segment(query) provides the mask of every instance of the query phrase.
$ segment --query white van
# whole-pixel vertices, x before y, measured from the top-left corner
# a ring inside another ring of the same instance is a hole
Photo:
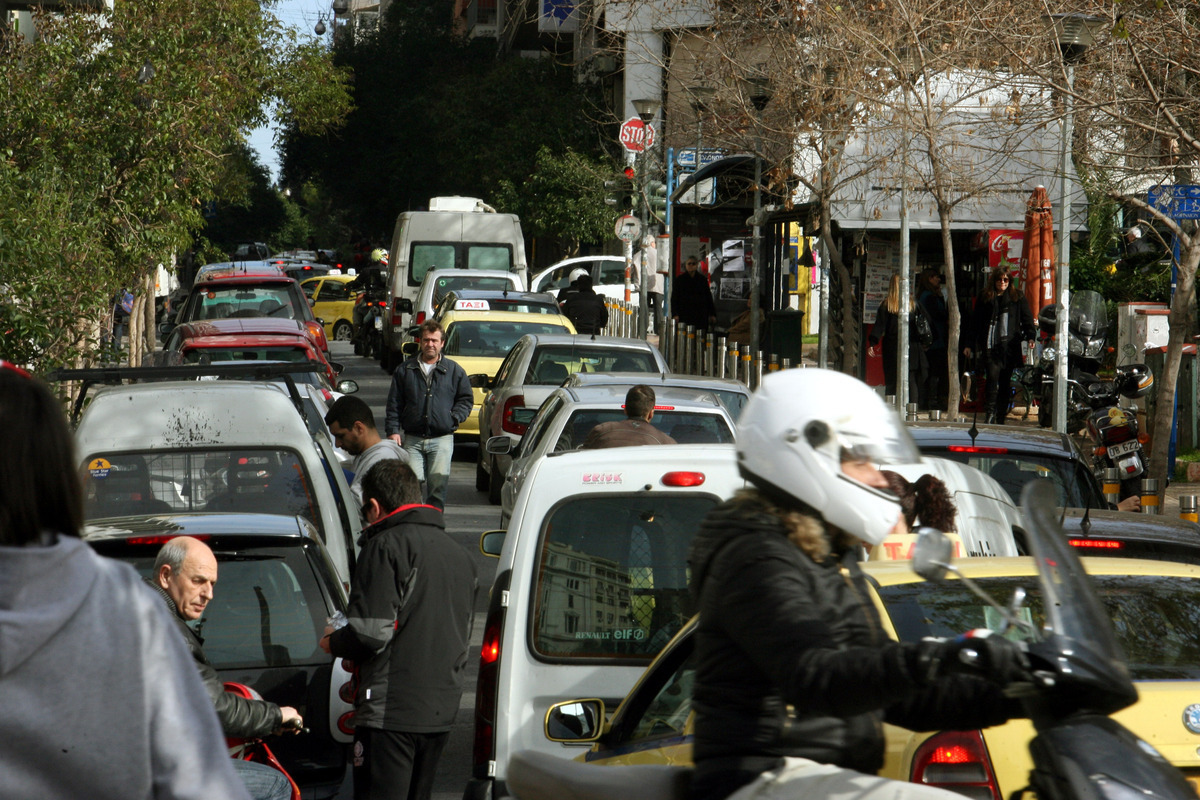
[[[551,704],[577,697],[599,697],[614,706],[632,687],[651,660],[692,615],[687,558],[692,540],[708,511],[746,485],[738,474],[734,446],[699,444],[613,448],[548,454],[532,464],[516,500],[508,530],[485,533],[480,545],[486,553],[500,555],[484,632],[475,704],[473,772],[464,799],[504,798],[507,761],[515,751],[535,749],[569,758],[584,752],[578,746],[549,742],[543,733],[543,721]]]
[[[402,359],[401,348],[404,343],[406,330],[413,324],[414,304],[426,274],[433,269],[496,270],[517,273],[523,281],[528,277],[523,235],[518,217],[512,214],[501,214],[478,198],[458,197],[435,197],[430,200],[430,211],[405,211],[398,216],[390,248],[390,319],[384,327],[382,365],[389,373]]]

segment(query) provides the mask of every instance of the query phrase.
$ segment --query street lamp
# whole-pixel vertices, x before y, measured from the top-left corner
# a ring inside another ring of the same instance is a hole
[[[750,263],[750,308],[751,332],[750,351],[753,358],[758,358],[760,347],[760,327],[759,323],[760,303],[759,291],[761,276],[762,244],[761,229],[762,221],[761,180],[762,151],[761,136],[762,114],[771,98],[769,79],[766,75],[765,68],[761,68],[757,75],[747,80],[749,100],[756,110],[755,131],[755,153],[754,211],[752,232],[753,242],[752,259]]]
[[[639,319],[639,335],[644,339],[649,333],[649,290],[648,269],[645,239],[649,234],[649,196],[646,191],[647,175],[647,161],[649,154],[649,141],[648,130],[645,130],[641,155],[636,161],[640,167],[638,171],[639,178],[637,190],[640,200],[640,211],[642,236],[640,280]],[[648,128],[658,113],[662,105],[661,100],[654,98],[633,99],[632,104],[644,126]]]
[[[334,18],[333,21],[336,25],[336,17],[344,15],[349,11],[349,0],[332,0],[331,9]],[[326,16],[323,11],[319,15],[317,24],[314,27],[314,33],[318,36],[322,36],[326,33],[327,29],[325,22]]]
[[[904,111],[902,133],[900,189],[900,266],[897,359],[896,397],[898,409],[902,415],[906,414],[909,401],[909,338],[909,300],[911,293],[910,281],[911,277],[910,232],[907,191],[909,97],[908,90],[912,77],[915,61],[912,49],[905,47],[898,51],[898,70],[903,96]]]
[[[1056,356],[1054,383],[1053,429],[1061,433],[1067,433],[1068,324],[1070,295],[1069,274],[1070,244],[1069,229],[1071,210],[1071,182],[1070,177],[1071,141],[1073,134],[1073,101],[1074,67],[1083,57],[1094,40],[1096,31],[1103,19],[1080,12],[1048,15],[1063,64],[1066,70],[1067,86],[1064,99],[1064,117],[1061,147],[1061,164],[1059,240],[1060,248],[1057,282],[1059,298],[1055,330]]]

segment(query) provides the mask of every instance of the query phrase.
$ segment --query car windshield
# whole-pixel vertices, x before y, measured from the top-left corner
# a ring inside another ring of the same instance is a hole
[[[85,520],[188,511],[252,512],[303,516],[315,525],[320,526],[311,480],[295,452],[284,449],[230,449],[213,448],[202,450],[105,453],[93,453],[84,464],[82,474],[85,493]]]
[[[687,621],[693,611],[688,589],[687,552],[703,518],[719,502],[715,496],[697,493],[576,496],[567,499],[550,513],[543,523],[539,565],[535,575],[531,608],[532,645],[538,657],[556,661],[599,657],[649,661]]]
[[[655,410],[651,425],[670,436],[679,444],[698,443],[732,443],[735,437],[720,414],[689,411]],[[601,423],[626,419],[625,411],[620,408],[607,409],[578,409],[572,412],[564,427],[555,447],[556,451],[570,450],[582,445],[590,431]]]
[[[187,349],[183,354],[184,362],[190,364],[204,364],[227,361],[252,361],[303,362],[309,359],[308,351],[302,347],[216,347]]]
[[[1022,490],[1027,483],[1038,478],[1048,479],[1057,491],[1057,505],[1069,507],[1107,508],[1107,503],[1095,491],[1093,483],[1082,473],[1084,467],[1071,460],[1047,455],[1011,452],[974,452],[972,448],[929,448],[921,446],[922,453],[965,463],[990,475],[1005,489],[1015,505],[1019,505]]]
[[[1150,575],[1091,575],[1091,581],[1110,618],[1119,644],[1124,649],[1132,677],[1136,680],[1200,680],[1200,641],[1195,632],[1200,629],[1200,578]],[[936,585],[922,582],[880,587],[879,593],[901,641],[918,641],[924,637],[951,637],[976,628],[999,629],[999,614],[976,598],[961,581],[952,580]],[[1033,576],[974,579],[990,595],[1003,603],[1019,586],[1028,592],[1023,614],[1039,628],[1045,622],[1038,580]]]
[[[266,544],[247,536],[248,543],[228,541],[212,543],[218,562],[218,584],[202,618],[191,625],[204,640],[204,654],[216,669],[238,668],[251,669],[285,666],[328,664],[329,657],[317,646],[330,612],[316,574],[298,538],[294,543]],[[100,554],[130,563],[143,577],[152,577],[153,566],[160,544],[132,544],[125,540],[101,540],[91,543]]]
[[[210,285],[199,290],[197,303],[191,307],[187,320],[181,318],[180,322],[231,318],[264,317],[279,319],[303,319],[292,306],[292,297],[285,284],[276,284],[257,286],[239,284],[226,286]]]
[[[570,332],[562,325],[549,322],[507,322],[484,320],[465,320],[450,323],[446,334],[445,355],[450,356],[503,358],[523,335],[530,334],[557,334]]]
[[[448,292],[465,289],[490,290],[502,291],[506,289],[515,290],[514,285],[510,279],[493,276],[483,276],[475,277],[467,275],[454,275],[435,278],[433,289],[433,306],[437,307]]]
[[[530,361],[530,365],[524,380],[524,384],[559,385],[571,375],[580,372],[634,372],[649,373],[658,372],[657,362],[649,350],[599,346],[595,347],[563,345],[549,346],[537,348]]]

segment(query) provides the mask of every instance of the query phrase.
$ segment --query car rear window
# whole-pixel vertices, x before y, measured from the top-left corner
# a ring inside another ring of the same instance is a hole
[[[328,656],[317,646],[330,611],[317,576],[299,539],[294,544],[224,546],[210,542],[218,559],[218,578],[213,597],[201,619],[192,625],[204,641],[204,653],[215,668],[257,668],[328,663]],[[150,546],[131,545],[121,540],[91,542],[100,554],[130,563],[143,577],[151,577],[160,542]]]
[[[186,317],[178,322],[234,318],[251,318],[300,319],[305,318],[293,306],[293,298],[287,284],[276,283],[257,287],[245,284],[222,286],[211,285],[197,290],[195,303],[189,307]]]
[[[467,268],[482,270],[507,271],[511,270],[511,249],[507,246],[473,244],[467,247]]]
[[[1118,640],[1125,651],[1132,677],[1136,680],[1200,680],[1200,640],[1195,633],[1200,626],[1200,580],[1182,576],[1090,575],[1091,581],[1108,612]],[[881,587],[879,593],[901,641],[918,641],[924,637],[951,637],[976,628],[999,629],[999,613],[984,604],[958,580],[940,584],[914,583]],[[1038,580],[1032,576],[974,579],[987,593],[1003,603],[1019,586],[1028,592],[1023,611],[1024,617],[1039,627],[1045,622]]]
[[[559,385],[569,376],[578,372],[630,372],[651,373],[658,372],[658,366],[652,354],[646,350],[637,350],[626,348],[576,347],[568,346],[540,346],[531,359],[524,384]]]
[[[687,555],[692,540],[707,512],[719,502],[715,496],[697,493],[611,494],[572,497],[555,508],[543,523],[539,565],[534,579],[530,643],[536,657],[550,661],[604,658],[649,661],[687,621],[693,612],[688,587]]]
[[[464,275],[454,275],[436,278],[433,288],[433,306],[437,307],[449,292],[463,289],[480,290],[492,290],[501,291],[506,289],[515,290],[515,285],[511,279],[492,276],[485,276],[475,277]]]
[[[269,513],[304,517],[319,528],[321,524],[310,478],[296,452],[285,449],[214,449],[200,450],[108,453],[93,453],[84,464],[85,520],[186,511]]]
[[[446,333],[445,355],[450,356],[503,358],[523,335],[530,334],[560,334],[569,332],[563,325],[546,322],[496,322],[481,320],[465,320],[450,323]]]
[[[227,361],[252,361],[303,362],[309,360],[308,352],[302,347],[222,347],[186,348],[183,354],[184,362],[190,364],[204,364]]]
[[[1103,498],[1094,496],[1091,483],[1078,473],[1083,468],[1070,460],[1026,453],[1012,453],[998,454],[952,451],[940,448],[936,449],[921,447],[922,453],[967,464],[988,474],[998,482],[1010,496],[1014,504],[1019,506],[1022,488],[1029,482],[1039,478],[1048,479],[1055,487],[1057,494],[1056,505],[1070,507],[1108,507]]]
[[[735,437],[723,417],[718,414],[689,411],[656,410],[650,424],[674,439],[678,444],[710,443],[732,443]],[[610,409],[578,409],[573,412],[566,423],[555,447],[556,452],[573,449],[581,446],[592,429],[601,423],[625,419],[626,415],[622,408]]]

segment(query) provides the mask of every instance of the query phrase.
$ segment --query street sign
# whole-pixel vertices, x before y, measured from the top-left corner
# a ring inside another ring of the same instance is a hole
[[[641,118],[631,117],[621,125],[619,140],[623,147],[628,151],[637,153],[642,152],[653,146],[656,132],[653,126],[642,122]]]
[[[641,224],[637,217],[630,215],[625,215],[618,218],[616,222],[614,231],[617,238],[624,242],[628,243],[637,239],[641,233]]]
[[[679,168],[693,170],[696,168],[696,148],[684,148],[678,151],[676,158],[676,163]],[[700,166],[702,167],[720,160],[724,155],[725,150],[717,148],[702,148],[700,151]]]
[[[1200,219],[1200,185],[1162,185],[1151,187],[1148,191],[1148,203],[1159,210],[1176,220],[1189,219]]]

